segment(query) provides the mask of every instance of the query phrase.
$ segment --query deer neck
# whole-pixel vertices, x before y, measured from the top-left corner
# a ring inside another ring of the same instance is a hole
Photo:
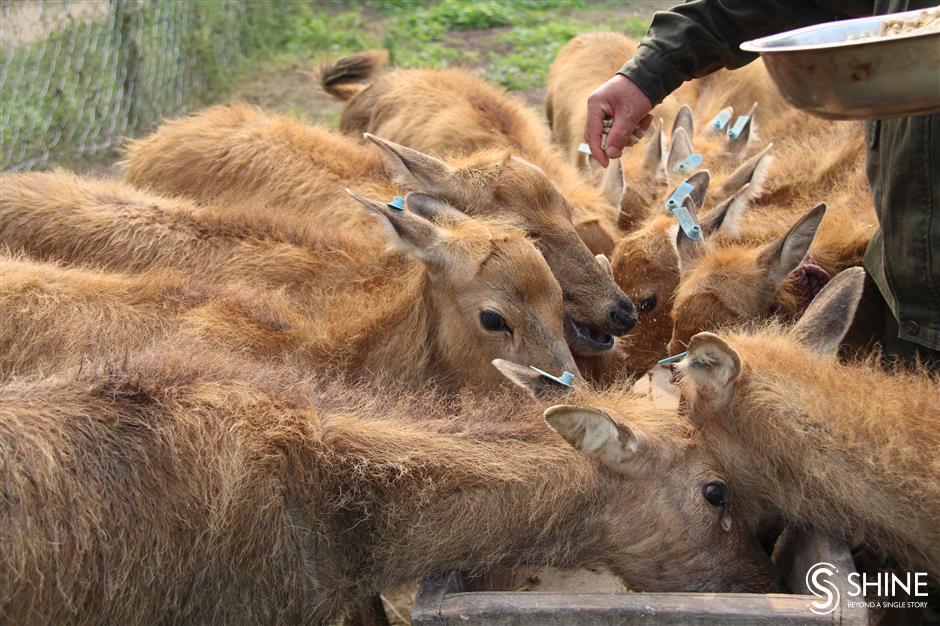
[[[435,362],[436,346],[434,340],[436,330],[430,280],[423,268],[416,267],[408,270],[408,276],[392,282],[383,290],[387,296],[385,305],[376,315],[365,321],[365,327],[359,329],[358,343],[360,347],[356,351],[361,357],[359,365],[370,371],[391,373],[399,380],[405,383],[423,383],[431,374],[429,367]]]
[[[730,474],[756,476],[753,486],[782,512],[852,540],[870,539],[902,559],[907,546],[940,541],[934,518],[940,502],[940,488],[926,461],[940,453],[928,424],[931,404],[923,387],[911,383],[906,394],[897,389],[885,393],[885,388],[905,384],[864,368],[843,368],[834,363],[805,363],[800,376],[793,376],[801,368],[790,362],[769,362],[757,368],[751,365],[750,380],[740,382],[732,412],[721,422],[739,449],[738,461],[744,464],[737,472],[733,463],[726,462]]]
[[[378,422],[369,425],[355,424],[339,438],[344,444],[375,452],[357,472],[343,472],[349,476],[359,476],[362,484],[354,488],[371,499],[367,535],[349,560],[379,584],[386,585],[452,569],[471,571],[521,564],[548,564],[570,566],[600,563],[600,556],[607,552],[597,515],[588,514],[610,498],[610,483],[592,462],[571,450],[539,419],[469,425],[452,423],[437,433],[426,424]],[[338,450],[339,466],[363,462],[362,457],[347,457],[345,450]]]

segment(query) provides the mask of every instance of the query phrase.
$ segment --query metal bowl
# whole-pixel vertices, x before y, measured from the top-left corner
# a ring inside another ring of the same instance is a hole
[[[827,119],[873,119],[940,112],[940,31],[873,39],[845,41],[848,37],[865,33],[877,33],[882,22],[888,19],[916,17],[922,10],[904,12],[816,25],[746,42],[741,45],[742,50],[759,52],[773,80],[785,99],[794,106]]]

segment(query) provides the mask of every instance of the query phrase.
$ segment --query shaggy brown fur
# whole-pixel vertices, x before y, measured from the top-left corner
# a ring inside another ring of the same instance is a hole
[[[164,124],[156,133],[129,145],[127,180],[133,184],[172,193],[179,193],[220,206],[245,206],[254,211],[275,209],[302,220],[304,224],[322,230],[340,229],[347,231],[363,228],[362,211],[354,210],[343,190],[347,187],[380,200],[404,193],[403,189],[423,189],[476,216],[503,216],[517,221],[533,237],[564,291],[566,311],[572,320],[607,334],[622,334],[623,324],[613,322],[612,312],[633,313],[628,301],[609,276],[594,263],[590,252],[578,237],[571,220],[571,208],[541,170],[501,149],[485,151],[447,162],[373,136],[381,150],[287,117],[271,117],[249,106],[214,107],[200,113]]]
[[[210,301],[203,332],[224,337],[232,347],[264,346],[262,355],[297,350],[312,364],[333,365],[358,376],[393,374],[415,385],[430,379],[490,385],[501,380],[488,364],[494,358],[508,358],[556,372],[577,370],[564,340],[562,294],[540,254],[520,231],[492,220],[471,219],[450,208],[457,221],[429,221],[410,211],[399,212],[374,202],[370,209],[390,227],[389,240],[411,254],[383,251],[360,239],[313,232],[303,233],[255,214],[241,219],[231,214],[149,194],[115,183],[84,180],[64,173],[5,175],[0,213],[0,243],[37,258],[131,272],[172,268],[197,281],[221,283],[237,281],[249,284],[256,292],[217,303],[206,293],[191,302],[192,307]],[[142,277],[133,285],[81,275],[76,283],[58,279],[55,271],[35,283],[27,271],[22,281],[6,284],[12,297],[38,300],[67,311],[71,299],[98,298],[102,319],[111,319],[113,309],[127,307],[126,294],[137,291],[143,308],[158,306],[164,286]],[[486,330],[479,317],[484,310],[501,314],[509,330]],[[40,296],[42,289],[61,290],[58,295]],[[86,321],[93,333],[97,313]],[[256,291],[276,290],[270,299]]]
[[[494,148],[505,149],[526,159],[541,168],[557,186],[574,211],[574,225],[594,253],[610,254],[617,231],[617,202],[612,203],[583,178],[579,172],[562,157],[546,136],[544,125],[535,113],[519,100],[465,70],[420,70],[398,69],[379,76],[369,87],[348,100],[340,120],[340,130],[357,137],[366,131],[422,151],[442,155],[461,155]],[[334,66],[328,66],[321,75],[321,84],[335,72]],[[347,59],[336,62],[339,67],[348,64]]]
[[[697,245],[684,261],[672,311],[673,335],[669,348],[670,353],[681,352],[694,333],[733,324],[763,319],[777,312],[789,318],[798,317],[811,298],[800,288],[804,286],[801,266],[807,249],[782,263],[773,253],[787,239],[787,232],[777,225],[788,216],[783,211],[766,216],[761,229],[751,228],[750,240],[743,243]],[[808,249],[809,259],[832,277],[848,267],[861,265],[868,244],[877,227],[870,193],[862,173],[858,170],[855,185],[831,192],[833,200],[816,232],[807,232],[813,244]],[[753,241],[771,233],[780,233],[767,243],[755,246]],[[789,227],[797,221],[791,217]]]
[[[844,365],[828,355],[847,330],[862,288],[864,273],[859,267],[833,280],[818,298],[825,298],[852,277],[851,293],[833,299],[831,306],[812,308],[791,331],[775,326],[726,334],[723,339],[705,332],[693,338],[687,357],[680,364],[682,391],[692,417],[732,474],[732,482],[741,492],[765,499],[772,509],[798,523],[811,525],[850,542],[864,542],[875,551],[896,559],[902,568],[940,573],[940,394],[940,379],[904,371],[886,373],[879,367],[866,364]]]
[[[608,435],[635,438],[635,448],[580,454],[544,424],[539,405],[504,395],[488,400],[468,395],[447,398],[324,385],[221,355],[178,348],[131,358],[126,367],[12,382],[0,390],[0,446],[4,451],[4,497],[0,502],[0,616],[10,623],[326,623],[381,588],[452,569],[482,572],[494,567],[544,563],[562,566],[608,566],[635,590],[763,591],[773,586],[769,562],[741,523],[723,531],[719,513],[701,497],[701,484],[725,478],[682,420],[640,399],[621,399]],[[549,416],[577,448],[580,437]],[[625,461],[615,469],[608,461],[615,451]]]
[[[281,292],[259,289],[240,284],[210,283],[167,270],[152,270],[137,274],[121,274],[98,269],[68,267],[0,254],[0,312],[0,378],[51,371],[62,366],[82,367],[82,363],[100,361],[118,362],[136,350],[181,336],[191,344],[203,344],[269,361],[289,361],[310,369],[343,369],[343,350],[329,345],[307,317],[298,313]],[[345,363],[347,371],[355,364]]]

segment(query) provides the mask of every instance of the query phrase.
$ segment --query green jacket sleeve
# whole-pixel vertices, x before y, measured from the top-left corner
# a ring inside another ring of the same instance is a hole
[[[687,80],[704,76],[721,68],[731,69],[743,66],[756,58],[757,54],[741,51],[739,45],[746,40],[804,26],[871,12],[872,1],[827,2],[812,2],[808,0],[692,0],[667,11],[656,13],[646,36],[640,43],[635,55],[619,72],[633,80],[655,105]]]

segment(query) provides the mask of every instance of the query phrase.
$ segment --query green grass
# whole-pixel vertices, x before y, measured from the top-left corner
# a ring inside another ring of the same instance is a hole
[[[293,3],[262,16],[257,32],[262,33],[274,28],[279,34],[258,49],[286,64],[315,61],[378,46],[388,48],[394,65],[410,67],[478,66],[486,77],[511,89],[529,89],[544,83],[548,67],[560,47],[575,35],[594,30],[617,30],[634,37],[641,37],[647,27],[645,21],[635,18],[610,18],[603,14],[623,7],[624,3],[588,3],[584,0],[445,0],[426,2],[415,0],[362,0],[352,3]],[[469,49],[462,36],[473,31],[490,31],[495,34],[484,39],[484,50]],[[594,20],[577,18],[578,12],[599,13],[601,17]]]
[[[525,90],[545,84],[548,68],[562,46],[573,37],[581,33],[597,30],[614,30],[636,37],[642,36],[646,29],[646,22],[633,18],[626,18],[619,27],[608,23],[600,24],[592,22],[568,20],[555,18],[534,26],[516,28],[497,38],[498,42],[511,44],[511,51],[499,58],[495,59],[486,73],[487,78],[515,90]]]

